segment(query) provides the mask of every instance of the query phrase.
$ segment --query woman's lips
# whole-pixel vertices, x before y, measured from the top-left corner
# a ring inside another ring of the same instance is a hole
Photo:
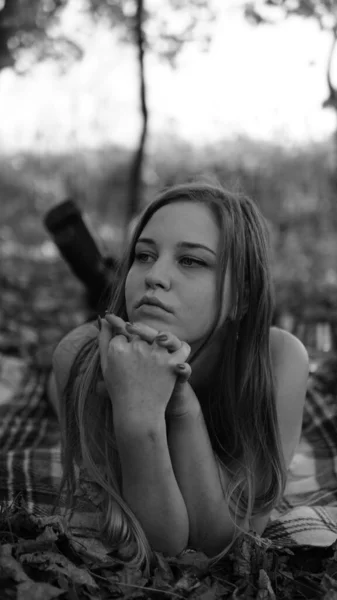
[[[141,310],[144,312],[158,313],[170,314],[166,310],[156,305],[144,304],[143,304],[136,310]]]

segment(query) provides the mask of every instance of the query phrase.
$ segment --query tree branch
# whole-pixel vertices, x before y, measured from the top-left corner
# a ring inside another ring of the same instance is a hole
[[[142,128],[138,148],[135,154],[131,167],[129,187],[127,213],[127,224],[137,212],[141,201],[142,189],[142,175],[144,155],[145,145],[147,134],[148,116],[145,69],[144,61],[145,51],[145,36],[143,28],[144,4],[143,0],[137,0],[137,10],[135,24],[135,33],[138,55],[139,76],[140,86],[140,98],[142,121]]]
[[[329,54],[326,76],[327,78],[327,83],[329,91],[329,95],[327,99],[322,103],[323,108],[331,107],[337,110],[337,89],[333,86],[331,73],[332,69],[332,63],[336,45],[337,43],[337,25],[333,30],[333,38]]]

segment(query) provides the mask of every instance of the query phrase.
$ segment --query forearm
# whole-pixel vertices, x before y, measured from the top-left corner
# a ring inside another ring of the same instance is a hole
[[[164,415],[161,421],[150,425],[144,422],[138,422],[131,425],[122,415],[118,416],[114,414],[114,426],[121,463],[122,473],[122,495],[139,520],[153,549],[174,556],[180,553],[187,545],[189,533],[189,524],[186,506],[175,477],[171,462],[167,441],[165,420]]]
[[[232,541],[235,529],[230,515],[228,506],[222,490],[218,466],[213,452],[208,433],[201,409],[198,413],[170,419],[168,425],[168,443],[173,469],[187,508],[189,520],[189,539],[188,546],[199,549],[209,556],[213,556],[219,552]],[[226,477],[223,473],[223,485],[226,485]]]

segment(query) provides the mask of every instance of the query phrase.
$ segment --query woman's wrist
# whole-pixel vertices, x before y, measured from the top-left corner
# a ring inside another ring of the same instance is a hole
[[[172,421],[170,420],[185,418],[198,418],[202,412],[199,401],[193,389],[189,383],[185,383],[180,389],[178,393],[174,394],[169,403],[166,410],[166,420]]]
[[[165,412],[158,406],[158,410],[149,412],[141,409],[137,410],[128,410],[127,408],[119,406],[117,407],[113,406],[113,419],[115,432],[121,431],[127,434],[146,434],[159,433],[165,430]]]
[[[200,405],[201,404],[195,405],[187,406],[182,409],[178,411],[167,411],[166,416],[166,422],[169,424],[179,423],[185,421],[193,420],[197,420],[202,415],[202,411]]]

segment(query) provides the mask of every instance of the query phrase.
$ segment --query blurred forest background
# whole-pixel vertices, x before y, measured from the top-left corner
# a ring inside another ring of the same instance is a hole
[[[227,187],[245,192],[255,200],[270,223],[277,308],[274,321],[295,332],[314,353],[335,351],[337,344],[337,77],[334,84],[334,59],[337,34],[337,3],[330,0],[269,0],[252,2],[233,0],[0,0],[0,242],[1,270],[0,350],[33,358],[49,366],[51,354],[60,337],[94,313],[82,285],[64,261],[42,222],[48,210],[69,197],[77,203],[104,257],[120,257],[132,218],[163,186],[206,174],[215,176]],[[248,61],[259,43],[261,62]],[[273,96],[273,88],[279,84],[280,93]],[[302,79],[300,64],[307,66]],[[296,62],[299,73],[289,68]]]

